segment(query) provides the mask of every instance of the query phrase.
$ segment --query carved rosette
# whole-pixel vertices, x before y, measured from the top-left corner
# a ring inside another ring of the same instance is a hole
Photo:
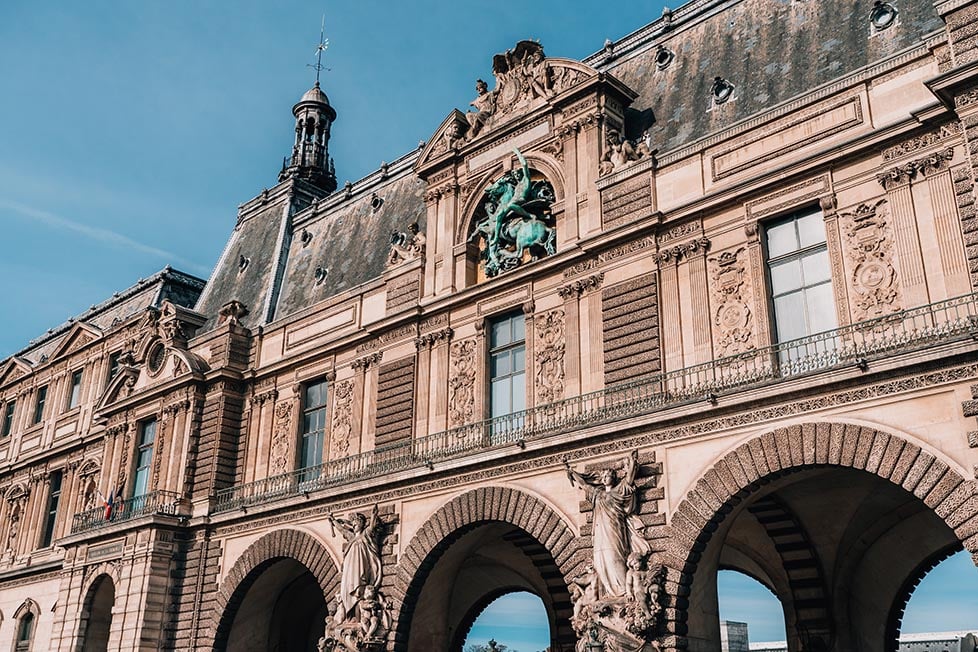
[[[352,418],[352,411],[354,383],[350,380],[340,381],[335,386],[334,410],[331,433],[331,457],[343,457],[349,453],[353,429]]]
[[[449,401],[449,426],[454,427],[469,423],[474,419],[475,391],[476,339],[470,339],[465,341],[455,342],[451,345],[450,354]]]
[[[564,389],[565,321],[564,310],[554,310],[534,319],[534,324],[537,336],[536,359],[537,366],[536,375],[536,395],[538,403],[550,403],[560,400],[564,397]]]
[[[715,328],[714,337],[717,352],[720,357],[731,356],[751,349],[754,343],[753,318],[747,299],[752,296],[750,278],[747,272],[747,251],[742,248],[735,251],[727,251],[709,259],[711,287],[715,307],[713,320]]]
[[[274,414],[273,439],[271,450],[271,467],[273,475],[282,474],[291,470],[292,462],[294,458],[292,445],[294,440],[292,423],[293,403],[290,399],[275,405]]]
[[[887,205],[884,199],[874,205],[860,204],[854,211],[841,214],[841,221],[847,244],[846,250],[850,271],[851,303],[854,322],[887,315],[902,309],[902,299],[897,272],[893,264],[894,237],[889,223]]]

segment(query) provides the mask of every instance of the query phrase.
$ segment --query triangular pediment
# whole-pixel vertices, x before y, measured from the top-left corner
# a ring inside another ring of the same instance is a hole
[[[81,322],[77,322],[68,332],[50,356],[51,360],[70,354],[102,336],[102,332],[94,326]]]
[[[10,358],[0,370],[0,386],[3,386],[31,373],[32,369],[31,365],[24,359],[15,356]]]
[[[441,123],[420,154],[416,168],[423,168],[430,162],[443,157],[465,144],[465,134],[468,130],[469,126],[462,111],[454,109]]]

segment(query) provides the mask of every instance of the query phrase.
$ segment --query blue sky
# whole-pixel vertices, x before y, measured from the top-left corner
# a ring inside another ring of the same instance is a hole
[[[523,38],[538,38],[551,55],[581,58],[601,49],[605,38],[620,38],[661,14],[662,2],[630,1],[630,12],[610,11],[600,3],[540,0],[530,3],[465,3],[431,0],[404,3],[380,0],[338,2],[235,0],[122,1],[0,1],[0,77],[3,81],[0,123],[0,275],[5,300],[0,305],[0,359],[24,347],[29,340],[166,265],[207,277],[234,224],[237,206],[276,182],[276,173],[293,140],[292,104],[313,84],[312,62],[324,10],[329,41],[323,85],[338,113],[330,145],[340,182],[358,179],[427,139],[452,108],[465,108],[474,95],[474,79],[491,75],[491,57]]]

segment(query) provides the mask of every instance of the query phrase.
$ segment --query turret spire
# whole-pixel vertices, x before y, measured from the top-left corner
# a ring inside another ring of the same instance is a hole
[[[328,47],[328,41],[325,37],[325,19],[323,18],[320,41],[316,48],[317,58],[315,64],[306,64],[316,70],[316,80],[313,88],[306,92],[292,110],[296,120],[294,145],[291,155],[287,158],[279,175],[279,181],[294,177],[303,179],[330,193],[336,190],[335,173],[329,156],[328,147],[331,126],[336,117],[336,111],[330,106],[328,98],[320,87],[320,72],[325,69],[322,63],[323,54]]]

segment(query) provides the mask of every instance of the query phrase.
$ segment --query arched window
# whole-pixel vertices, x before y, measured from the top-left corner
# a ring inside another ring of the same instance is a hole
[[[717,577],[717,585],[720,625],[720,638],[725,650],[747,650],[750,642],[777,642],[786,640],[784,613],[782,604],[769,588],[756,579],[744,573],[733,570],[719,570]]]
[[[15,632],[13,652],[30,652],[32,649],[34,633],[36,629],[37,619],[40,614],[40,609],[36,602],[28,598],[14,614],[15,628]]]

